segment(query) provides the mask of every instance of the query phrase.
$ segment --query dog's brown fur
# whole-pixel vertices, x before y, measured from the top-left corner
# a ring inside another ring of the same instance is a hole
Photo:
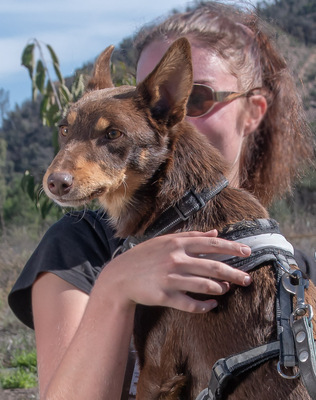
[[[113,88],[109,70],[109,62],[113,48],[108,48],[97,61],[93,78],[89,84],[89,91],[69,111],[60,128],[61,148],[45,175],[43,182],[46,193],[58,203],[64,206],[74,206],[85,203],[96,197],[108,212],[119,236],[142,235],[147,227],[157,218],[162,211],[180,199],[187,189],[194,187],[199,191],[217,182],[226,169],[221,156],[208,142],[206,138],[195,131],[193,127],[184,121],[186,103],[192,86],[192,72],[189,42],[185,39],[180,39],[173,44],[154,71],[135,88],[127,86]],[[276,339],[275,306],[275,283],[274,272],[269,265],[252,272],[253,284],[247,288],[234,287],[228,294],[219,298],[220,305],[216,310],[205,314],[194,314],[156,307],[138,307],[135,328],[135,341],[139,356],[141,371],[138,387],[138,399],[190,399],[194,400],[198,393],[207,386],[212,365],[218,359]],[[215,227],[220,231],[227,225],[243,220],[267,217],[267,211],[248,192],[228,187],[207,204],[205,208],[191,217],[178,230],[195,230],[206,231]],[[245,377],[228,399],[285,399],[294,400],[309,398],[300,380],[287,381],[279,376],[276,370],[276,361],[270,361]],[[308,295],[307,302],[315,306],[312,296]],[[309,292],[316,294],[312,285]]]

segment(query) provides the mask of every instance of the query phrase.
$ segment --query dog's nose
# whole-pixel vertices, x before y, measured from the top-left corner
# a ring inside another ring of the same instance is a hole
[[[47,183],[49,191],[53,194],[58,196],[62,196],[68,193],[70,190],[72,186],[73,180],[73,176],[70,174],[66,172],[57,172],[50,174],[48,178],[47,179]]]

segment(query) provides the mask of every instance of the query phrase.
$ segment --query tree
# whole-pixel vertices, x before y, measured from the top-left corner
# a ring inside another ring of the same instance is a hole
[[[58,58],[52,47],[48,44],[40,43],[37,39],[33,39],[25,48],[22,54],[22,63],[28,70],[32,83],[32,99],[34,103],[39,97],[40,105],[39,113],[43,126],[52,127],[52,142],[56,153],[58,146],[58,132],[57,125],[64,111],[70,103],[75,101],[82,96],[84,88],[83,76],[80,74],[74,79],[70,88],[66,84],[65,80],[60,70]],[[41,183],[37,182],[36,177],[29,173],[29,169],[26,169],[22,180],[22,187],[30,197],[41,214],[44,219],[52,208],[53,204],[47,197],[38,197],[41,190]],[[51,59],[56,79],[57,80],[53,80],[47,65],[44,49],[48,51],[48,55]],[[40,146],[39,141],[32,141],[28,147],[28,152],[36,154]]]
[[[0,91],[0,125],[2,125],[4,117],[9,109],[9,92],[8,92],[1,88]]]
[[[260,14],[273,21],[276,21],[279,26],[288,33],[296,37],[307,45],[316,43],[316,0],[276,0],[272,1],[260,1],[257,6]]]
[[[6,230],[4,218],[4,205],[6,197],[6,183],[5,178],[6,156],[6,150],[7,144],[5,140],[4,139],[0,139],[0,234],[1,232],[5,238],[6,234]]]
[[[27,170],[31,170],[36,177],[37,182],[41,179],[41,173],[45,171],[54,154],[52,142],[52,132],[51,128],[42,126],[40,116],[40,105],[39,101],[34,102],[26,101],[20,106],[16,106],[14,110],[9,112],[6,118],[4,118],[3,125],[0,131],[0,137],[6,141],[7,145],[7,156],[5,176],[7,180],[10,180],[14,174],[18,173],[22,175]]]

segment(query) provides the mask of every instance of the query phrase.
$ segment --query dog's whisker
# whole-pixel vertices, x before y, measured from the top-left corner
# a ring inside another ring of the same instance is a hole
[[[124,189],[124,199],[126,197],[127,193],[128,185],[126,181],[124,179],[123,183]]]

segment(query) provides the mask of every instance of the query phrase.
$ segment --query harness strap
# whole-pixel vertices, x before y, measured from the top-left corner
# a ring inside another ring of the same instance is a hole
[[[196,192],[194,188],[192,188],[184,194],[184,196],[172,207],[170,207],[164,211],[156,221],[148,228],[144,234],[145,238],[150,238],[165,234],[176,226],[182,221],[186,221],[189,217],[204,207],[206,203],[212,199],[228,185],[228,180],[223,176],[222,179],[213,187],[203,189],[200,193]]]
[[[195,400],[220,400],[224,398],[224,393],[227,387],[240,375],[248,371],[277,356],[280,350],[280,341],[276,341],[268,344],[262,345],[241,353],[225,358],[218,360],[214,365],[212,369],[212,373],[208,388],[203,390]]]
[[[227,240],[237,241],[237,242],[248,245],[251,249],[251,253],[250,257],[244,258],[220,254],[204,255],[200,255],[200,257],[208,258],[228,264],[233,267],[247,272],[266,262],[277,261],[281,263],[288,270],[290,270],[290,264],[297,265],[294,256],[294,251],[293,247],[280,232],[278,224],[274,219],[258,219],[251,221],[242,221],[236,224],[229,226],[218,236]]]
[[[279,267],[277,263],[274,263],[276,270],[276,286],[277,290],[276,303],[276,313],[277,331],[278,337],[280,341],[280,355],[279,359],[280,365],[286,367],[286,368],[293,367],[297,364],[296,354],[292,330],[290,324],[290,316],[293,311],[293,294],[288,291],[284,286],[282,282],[282,277],[285,272]]]
[[[192,215],[197,212],[205,206],[207,202],[213,198],[225,188],[228,184],[228,180],[223,176],[220,181],[214,186],[209,188],[205,188],[200,192],[196,192],[194,188],[192,188],[186,192],[182,198],[174,205],[165,210],[153,224],[149,227],[147,229],[142,237],[137,237],[131,236],[127,237],[121,246],[117,248],[112,257],[113,258],[117,255],[124,252],[138,244],[152,238],[165,234],[170,231],[171,231],[180,223],[187,220]]]
[[[297,365],[296,351],[292,329],[290,322],[290,317],[293,312],[293,294],[297,294],[297,289],[293,289],[290,284],[286,284],[284,277],[289,277],[291,273],[291,265],[297,265],[294,256],[294,250],[291,244],[280,234],[277,222],[270,219],[259,219],[255,221],[243,221],[239,223],[228,227],[220,236],[226,239],[232,240],[249,245],[252,251],[251,256],[246,259],[238,257],[230,257],[219,255],[212,255],[212,259],[217,259],[244,271],[249,271],[266,262],[272,263],[275,267],[276,271],[276,285],[277,289],[276,304],[276,313],[278,340],[278,352],[274,353],[274,357],[279,355],[278,371],[283,377],[287,377],[280,371],[280,366],[289,367],[293,367]],[[222,379],[215,379],[216,375],[213,371],[210,383],[208,389],[201,393],[197,400],[220,400],[225,398],[223,394],[227,385],[226,380],[234,379],[243,372],[258,365],[256,360],[249,358],[247,367],[238,374],[227,376],[224,373]],[[229,358],[230,362],[237,362],[236,367],[238,371],[239,365],[237,358],[240,355]],[[219,361],[221,365],[229,359]],[[211,385],[212,379],[216,384]],[[215,363],[214,368],[218,365]],[[292,379],[296,377],[289,377]]]
[[[316,360],[315,341],[314,343],[312,324],[307,316],[305,316],[294,321],[292,325],[293,331],[295,338],[295,343],[297,351],[299,368],[301,377],[308,392],[312,400],[316,399]]]
[[[280,341],[280,364],[286,368],[295,366],[297,364],[295,348],[293,336],[289,321],[289,317],[293,311],[292,302],[293,294],[284,288],[282,281],[283,274],[291,269],[290,265],[297,265],[294,256],[294,250],[292,246],[279,231],[278,223],[271,219],[260,219],[253,221],[244,221],[228,227],[220,236],[241,243],[246,244],[251,247],[251,256],[247,258],[235,257],[229,257],[221,255],[211,255],[212,259],[216,259],[246,272],[250,271],[264,263],[273,263],[276,270],[276,285],[278,294],[276,298],[276,316],[278,333],[278,337]]]

